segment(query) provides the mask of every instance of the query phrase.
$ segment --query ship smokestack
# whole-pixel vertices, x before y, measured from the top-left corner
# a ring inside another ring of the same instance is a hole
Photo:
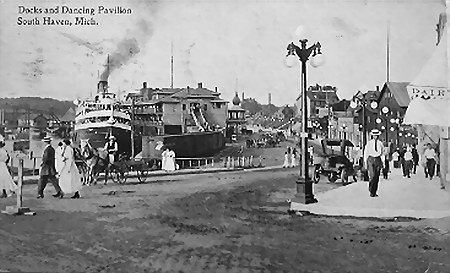
[[[202,82],[199,82],[198,84],[198,88],[203,88]]]
[[[143,88],[146,89],[147,87],[147,82],[143,82]]]
[[[108,83],[106,80],[100,80],[98,83],[97,89],[97,93],[103,93],[107,91]]]

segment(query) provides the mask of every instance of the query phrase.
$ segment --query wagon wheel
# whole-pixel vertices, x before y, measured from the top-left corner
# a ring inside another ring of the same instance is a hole
[[[127,178],[127,170],[124,168],[118,168],[116,167],[111,173],[112,180],[116,183],[122,184],[126,182]]]
[[[137,170],[137,177],[139,182],[145,182],[147,178],[147,176],[148,170],[143,167],[141,169]]]
[[[334,183],[337,179],[335,174],[334,173],[330,173],[328,176],[329,181],[332,183]]]
[[[125,183],[127,179],[128,175],[126,170],[116,170],[116,176],[115,174],[118,183],[121,184]]]

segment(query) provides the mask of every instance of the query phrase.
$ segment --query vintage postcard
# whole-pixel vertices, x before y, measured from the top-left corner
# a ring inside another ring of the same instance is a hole
[[[0,272],[450,272],[450,179],[449,168],[450,88],[448,0],[40,0],[0,0],[0,212]]]

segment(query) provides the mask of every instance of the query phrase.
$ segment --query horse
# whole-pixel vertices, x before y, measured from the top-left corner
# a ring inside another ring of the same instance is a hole
[[[86,163],[88,171],[87,172],[87,183],[88,185],[97,183],[97,179],[101,171],[105,173],[105,180],[104,184],[106,185],[107,183],[109,172],[109,158],[106,154],[102,156],[98,150],[92,147],[90,143],[89,144],[89,139],[82,139],[80,144],[81,148],[81,154],[83,158]]]
[[[88,166],[81,154],[81,149],[77,147],[74,147],[75,164],[79,171],[83,185],[85,185],[87,184],[88,172]]]

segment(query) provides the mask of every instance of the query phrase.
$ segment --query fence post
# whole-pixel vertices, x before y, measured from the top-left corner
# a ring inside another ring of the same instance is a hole
[[[200,170],[201,166],[201,159],[198,159],[198,167]]]
[[[189,159],[188,163],[189,161],[189,168],[191,168],[192,164],[191,160]]]
[[[242,167],[245,168],[245,158],[243,155],[242,159],[243,165]]]
[[[262,156],[259,156],[259,167],[262,167]]]
[[[254,155],[250,156],[250,160],[249,165],[251,167],[253,167],[253,156]]]
[[[18,183],[17,200],[17,208],[22,208],[22,194],[23,176],[23,159],[19,159],[18,170]]]
[[[214,159],[212,159],[211,167],[214,168]]]

